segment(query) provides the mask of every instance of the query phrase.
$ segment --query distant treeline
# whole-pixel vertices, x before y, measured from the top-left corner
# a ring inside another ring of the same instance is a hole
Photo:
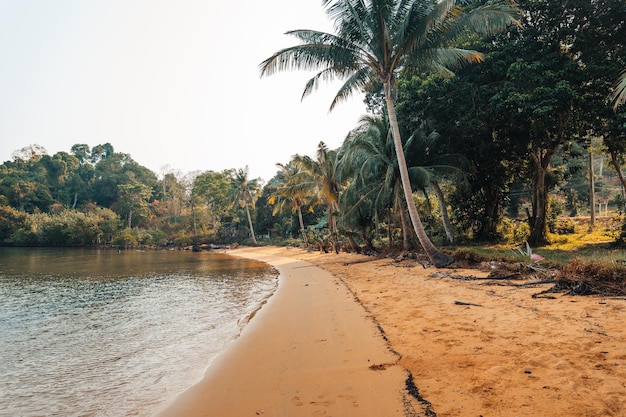
[[[458,67],[455,74],[423,74],[416,70],[399,72],[394,98],[413,194],[427,234],[438,245],[454,241],[528,241],[534,246],[547,242],[552,233],[566,233],[572,228],[557,219],[588,212],[600,202],[608,202],[619,215],[624,208],[622,163],[626,154],[626,106],[613,107],[611,99],[626,63],[626,10],[623,0],[575,1],[519,0],[522,26],[484,40],[474,36],[460,36],[460,47],[484,52],[483,63]],[[13,160],[0,165],[0,245],[189,245],[195,243],[227,243],[233,241],[286,240],[327,249],[375,250],[381,247],[417,248],[407,215],[381,86],[373,81],[366,89],[367,113],[338,149],[329,149],[321,142],[314,157],[298,155],[277,165],[277,174],[266,184],[248,177],[247,168],[186,174],[174,171],[156,174],[107,144],[92,147],[78,143],[68,152],[50,154],[35,144],[14,152]],[[271,133],[264,138],[271,147]]]

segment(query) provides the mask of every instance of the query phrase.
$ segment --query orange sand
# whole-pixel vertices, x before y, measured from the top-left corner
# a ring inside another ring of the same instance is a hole
[[[576,297],[557,294],[555,299],[531,297],[548,286],[515,288],[500,281],[464,281],[433,276],[437,269],[350,254],[323,254],[291,248],[248,248],[228,251],[233,255],[260,259],[280,267],[283,276],[279,290],[246,328],[237,343],[210,369],[204,381],[178,399],[164,416],[390,416],[435,415],[439,417],[464,416],[581,416],[626,416],[626,300],[618,298]],[[421,397],[432,405],[411,398],[405,388],[406,375],[410,372]],[[486,276],[485,272],[458,269],[440,271],[463,275]],[[305,260],[332,273],[326,274],[296,260]],[[388,341],[386,345],[378,325]]]

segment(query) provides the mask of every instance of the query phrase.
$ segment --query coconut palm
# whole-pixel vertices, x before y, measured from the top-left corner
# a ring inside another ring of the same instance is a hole
[[[232,198],[231,196],[232,205],[238,205],[245,210],[249,226],[252,239],[254,245],[258,245],[256,239],[250,212],[250,205],[253,209],[256,201],[261,191],[261,185],[259,179],[248,179],[248,167],[246,166],[245,168],[237,170],[234,174],[232,181]]]
[[[449,244],[454,242],[454,232],[449,217],[446,200],[440,185],[441,181],[450,181],[456,184],[464,184],[466,180],[465,172],[468,168],[468,161],[462,154],[440,153],[438,149],[441,136],[435,131],[428,133],[421,126],[411,136],[407,142],[411,149],[410,153],[405,153],[409,168],[411,181],[415,188],[420,189],[428,199],[427,189],[433,189],[438,202],[443,226]]]
[[[383,116],[363,116],[359,122],[359,126],[350,133],[344,142],[338,154],[338,163],[342,179],[347,175],[353,178],[343,196],[349,196],[352,189],[356,189],[356,193],[362,196],[364,201],[372,198],[375,207],[380,213],[392,207],[400,215],[402,227],[404,251],[408,250],[408,220],[404,215],[406,208],[401,197],[402,191],[401,179],[397,160],[395,156],[394,144],[387,118]],[[435,152],[440,135],[434,132],[427,135],[421,128],[411,136],[403,146],[403,151],[406,159],[413,192],[421,189],[426,196],[426,189],[430,187],[434,190],[440,206],[444,228],[450,244],[455,238],[449,219],[444,196],[439,186],[439,181],[448,178],[456,180],[464,178],[463,171],[466,164],[465,158],[456,154],[444,154],[440,155]],[[360,200],[351,209],[358,207]]]
[[[388,115],[393,135],[395,152],[398,160],[405,198],[414,228],[421,244],[435,266],[439,267],[448,265],[454,260],[449,256],[438,251],[426,235],[414,203],[395,110],[395,92],[398,73],[405,68],[416,68],[421,70],[448,71],[450,66],[463,62],[480,62],[483,56],[475,51],[450,47],[455,39],[466,31],[488,34],[505,29],[509,25],[517,22],[514,17],[518,10],[509,3],[490,3],[465,13],[455,0],[322,0],[329,18],[334,21],[335,34],[311,30],[295,30],[287,33],[298,39],[302,44],[280,50],[260,64],[261,76],[271,75],[275,72],[296,69],[319,71],[305,85],[303,97],[309,94],[319,86],[320,82],[338,79],[346,80],[331,103],[331,110],[341,101],[347,99],[354,91],[363,90],[374,85],[382,85]]]
[[[303,172],[296,180],[300,182],[302,189],[308,189],[311,194],[317,195],[319,199],[327,206],[328,214],[328,228],[331,235],[337,234],[336,214],[340,211],[339,204],[339,194],[341,186],[337,177],[336,166],[336,156],[337,152],[329,149],[323,141],[319,143],[315,159],[308,156],[295,155],[292,160],[292,163],[300,167]]]
[[[308,248],[309,244],[303,220],[302,209],[312,197],[310,189],[304,185],[309,182],[304,179],[308,174],[303,171],[302,167],[296,164],[286,164],[277,163],[276,165],[280,170],[276,177],[276,190],[269,196],[268,203],[274,205],[273,216],[287,207],[291,207],[292,213],[297,213],[301,232],[305,243]]]
[[[625,102],[626,102],[626,70],[624,70],[619,78],[614,92],[611,98],[614,102],[614,110],[617,110],[617,107]]]
[[[341,179],[350,183],[342,196],[344,205],[351,208],[342,214],[350,219],[353,211],[359,216],[364,205],[373,208],[377,217],[382,218],[392,210],[400,215],[403,238],[403,247],[406,252],[409,248],[409,230],[407,219],[405,215],[405,206],[401,198],[401,182],[387,117],[367,115],[361,118],[357,127],[345,139],[338,153],[338,168]],[[392,244],[390,232],[390,245]]]

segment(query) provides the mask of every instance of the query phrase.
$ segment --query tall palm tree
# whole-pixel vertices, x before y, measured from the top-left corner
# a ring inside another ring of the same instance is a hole
[[[276,190],[269,196],[268,203],[274,205],[273,216],[288,206],[290,206],[293,212],[297,213],[302,236],[306,246],[309,246],[303,219],[302,209],[311,198],[311,190],[302,184],[307,184],[307,181],[303,181],[303,176],[307,175],[302,169],[302,167],[296,164],[286,164],[277,163],[276,165],[280,170],[276,177]]]
[[[259,179],[249,179],[248,177],[249,171],[247,165],[244,169],[239,169],[234,173],[232,185],[232,205],[238,205],[245,210],[249,226],[252,239],[254,245],[257,245],[257,242],[250,213],[250,206],[254,208],[256,200],[260,194],[261,186]]]
[[[350,215],[352,211],[361,210],[361,206],[371,204],[376,213],[376,217],[383,218],[393,210],[400,216],[403,239],[403,249],[408,252],[409,246],[409,234],[408,220],[405,214],[406,208],[401,198],[402,187],[392,139],[387,117],[367,115],[361,118],[357,127],[349,133],[338,153],[338,168],[341,179],[349,183],[343,198],[355,200],[354,196],[360,196],[343,215]],[[390,245],[392,244],[390,232]]]
[[[308,156],[294,155],[292,162],[302,168],[303,172],[296,180],[301,182],[301,187],[306,188],[318,197],[320,201],[326,205],[328,213],[328,229],[330,234],[334,235],[337,231],[336,214],[340,211],[339,204],[339,194],[341,186],[336,171],[336,151],[328,149],[327,145],[323,141],[318,144],[315,160]]]
[[[450,179],[453,183],[462,184],[466,182],[465,173],[469,167],[469,163],[462,154],[441,153],[438,148],[441,137],[436,131],[427,133],[422,125],[413,133],[407,142],[407,146],[410,146],[411,152],[406,153],[409,170],[411,181],[415,188],[420,189],[427,197],[427,189],[432,188],[438,201],[443,225],[449,243],[454,243],[454,232],[450,221],[445,198],[439,182]]]
[[[459,35],[467,30],[484,34],[490,34],[518,23],[515,17],[517,10],[511,3],[491,3],[474,9],[467,13],[453,0],[321,0],[330,19],[334,21],[335,34],[311,30],[295,30],[287,33],[300,40],[301,44],[280,50],[260,64],[261,76],[270,75],[279,71],[298,69],[320,71],[305,84],[303,97],[311,93],[323,81],[338,79],[346,80],[331,103],[331,110],[341,101],[347,99],[355,90],[363,90],[374,85],[382,85],[388,115],[393,135],[396,156],[398,160],[405,198],[413,226],[421,244],[435,266],[440,267],[449,265],[454,259],[436,249],[429,239],[421,223],[412,195],[408,170],[402,149],[402,143],[395,110],[395,92],[398,73],[404,68],[415,68],[428,71],[449,71],[448,67],[463,62],[480,62],[483,56],[476,51],[454,48],[450,46]]]
[[[395,156],[394,143],[386,116],[368,116],[361,117],[359,126],[350,133],[340,149],[338,156],[338,164],[341,176],[352,176],[347,190],[358,189],[358,193],[364,197],[373,200],[379,213],[393,207],[400,216],[403,234],[403,249],[408,251],[408,221],[404,215],[406,208],[401,197],[402,189],[400,173],[397,160]],[[439,203],[445,231],[450,243],[454,241],[454,234],[449,220],[444,197],[438,183],[444,178],[464,178],[463,171],[466,160],[462,156],[454,154],[437,154],[436,149],[439,136],[436,132],[426,135],[423,129],[419,129],[404,143],[403,147],[413,191],[433,188]],[[357,201],[353,208],[359,206]]]
[[[617,83],[616,88],[611,98],[614,102],[614,110],[617,110],[617,107],[625,102],[626,102],[626,68],[622,73]]]

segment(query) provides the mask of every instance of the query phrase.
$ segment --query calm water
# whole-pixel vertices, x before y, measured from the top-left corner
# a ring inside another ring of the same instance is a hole
[[[199,380],[212,359],[231,341],[237,337],[245,320],[277,287],[277,273],[265,264],[218,254],[171,251],[136,251],[48,249],[0,249],[0,417],[64,416],[150,416],[175,396]]]

